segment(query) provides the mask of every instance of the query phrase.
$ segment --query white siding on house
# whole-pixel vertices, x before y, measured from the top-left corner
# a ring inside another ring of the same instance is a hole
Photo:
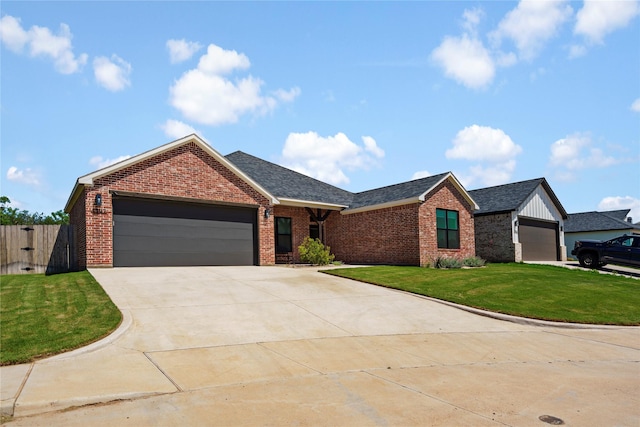
[[[539,185],[536,189],[522,204],[517,214],[523,216],[537,219],[558,222],[561,226],[563,223],[562,216],[555,206],[553,202],[541,185]]]
[[[519,240],[518,230],[515,224],[519,216],[525,217],[558,223],[560,254],[561,260],[566,258],[567,247],[565,246],[564,223],[561,212],[556,207],[554,203],[542,186],[538,185],[534,192],[524,201],[517,211],[512,212],[512,225],[513,241],[515,245],[520,245]]]

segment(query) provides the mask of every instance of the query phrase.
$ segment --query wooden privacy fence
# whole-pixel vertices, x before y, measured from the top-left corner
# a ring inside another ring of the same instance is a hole
[[[2,225],[0,229],[0,274],[12,274],[39,273],[54,274],[77,270],[77,260],[73,236],[73,227],[69,225]]]

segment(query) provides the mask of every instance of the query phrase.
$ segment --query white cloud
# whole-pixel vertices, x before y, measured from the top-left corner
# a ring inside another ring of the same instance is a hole
[[[382,158],[385,156],[385,152],[379,147],[378,147],[376,142],[373,137],[367,136],[363,136],[362,138],[365,148],[366,151],[372,154],[377,158]]]
[[[279,100],[283,102],[291,102],[301,94],[301,92],[300,88],[296,87],[295,87],[288,91],[281,89],[279,89],[273,92],[274,96]]]
[[[132,69],[131,65],[116,55],[114,54],[110,59],[106,57],[98,57],[94,59],[93,64],[95,77],[98,84],[110,91],[120,91],[131,85],[130,76]]]
[[[601,149],[593,146],[591,138],[588,134],[576,133],[558,140],[552,144],[550,148],[551,152],[549,163],[551,166],[557,169],[557,176],[559,180],[569,181],[575,179],[575,172],[587,168],[604,168],[621,162],[620,160],[608,155]]]
[[[228,74],[237,69],[246,69],[250,68],[250,62],[247,56],[243,54],[239,54],[234,50],[225,50],[218,46],[213,44],[210,44],[207,49],[207,53],[201,57],[198,65],[198,69],[209,74],[221,75]]]
[[[506,161],[511,159],[518,155],[522,150],[520,146],[514,143],[508,135],[503,130],[474,124],[459,131],[453,141],[454,147],[444,152],[447,158],[472,160],[487,161],[496,163]]]
[[[20,19],[9,15],[5,15],[0,20],[0,38],[7,48],[16,53],[21,53],[24,47],[29,41],[29,35],[22,27],[20,23]]]
[[[475,165],[470,167],[469,172],[460,174],[460,181],[465,187],[469,186],[473,183],[479,182],[483,186],[491,186],[500,185],[509,182],[514,171],[516,164],[515,160],[509,160],[501,163],[492,164],[489,166]]]
[[[521,0],[516,8],[507,13],[498,26],[496,30],[488,35],[496,46],[500,46],[503,39],[507,38],[513,41],[519,53],[520,58],[526,60],[532,60],[542,49],[548,41],[556,35],[559,29],[573,15],[573,10],[565,0],[557,1],[525,0]]]
[[[635,0],[609,1],[596,0],[585,0],[583,8],[576,15],[577,20],[574,29],[575,34],[583,36],[591,43],[602,43],[605,36],[610,33],[618,29],[626,27],[630,21],[640,14],[639,2]]]
[[[468,34],[464,34],[460,37],[445,37],[442,43],[431,52],[431,57],[444,71],[446,76],[453,79],[470,88],[477,89],[482,88],[491,83],[495,75],[495,65],[489,53],[480,40],[470,37]]]
[[[433,174],[426,170],[421,170],[423,171],[417,171],[412,175],[411,180],[413,180],[428,177],[432,175]]]
[[[454,147],[444,152],[447,159],[462,159],[481,163],[470,166],[469,173],[457,174],[466,186],[476,181],[480,181],[486,185],[496,185],[508,182],[516,166],[515,157],[521,153],[522,147],[516,144],[512,140],[503,130],[485,126],[471,125],[458,132],[452,142]]]
[[[118,157],[114,159],[105,159],[100,156],[95,156],[90,159],[88,163],[99,169],[104,168],[128,159],[132,156],[129,155],[124,155]]]
[[[184,39],[178,40],[172,39],[167,41],[166,45],[170,55],[170,62],[173,64],[183,62],[191,58],[196,52],[202,48],[202,45],[196,42],[191,42]]]
[[[170,103],[188,119],[201,124],[214,125],[237,122],[242,115],[249,113],[266,114],[274,110],[280,102],[292,102],[300,93],[300,88],[293,88],[288,91],[278,89],[273,96],[262,96],[261,89],[264,82],[260,79],[250,76],[240,79],[231,80],[222,76],[238,70],[243,70],[250,67],[249,59],[243,54],[239,54],[235,51],[225,50],[211,43],[208,48],[206,54],[201,57],[197,68],[185,72],[170,88]]]
[[[47,57],[53,60],[55,69],[62,74],[72,74],[80,71],[87,61],[88,56],[84,53],[76,57],[73,51],[71,40],[73,36],[68,25],[64,23],[60,24],[60,28],[57,35],[53,34],[50,29],[45,27],[33,26],[27,31],[22,27],[18,18],[7,15],[0,19],[0,37],[5,45],[11,50],[16,53],[21,53],[26,45],[29,51],[30,56],[35,57]]]
[[[473,35],[477,35],[477,28],[485,14],[481,8],[475,8],[473,9],[466,9],[463,13],[463,17],[462,28],[468,33]]]
[[[40,186],[40,181],[39,174],[29,168],[21,170],[14,166],[11,166],[7,171],[6,176],[8,180],[32,186]]]
[[[170,119],[168,119],[165,123],[160,126],[164,132],[166,136],[176,139],[178,139],[191,134],[200,134],[197,130],[191,126],[181,121]]]
[[[336,185],[350,182],[344,170],[367,169],[377,163],[376,159],[384,157],[384,151],[379,148],[375,140],[368,136],[362,136],[363,146],[354,143],[343,133],[339,133],[334,136],[322,137],[315,132],[290,133],[282,150],[282,160],[284,165],[299,172],[331,184]]]
[[[636,223],[640,221],[640,199],[629,196],[613,196],[609,197],[605,197],[598,205],[597,209],[601,211],[614,210],[630,209],[628,216],[631,217],[633,222]]]
[[[637,98],[632,104],[630,108],[632,111],[636,112],[640,112],[640,98]]]

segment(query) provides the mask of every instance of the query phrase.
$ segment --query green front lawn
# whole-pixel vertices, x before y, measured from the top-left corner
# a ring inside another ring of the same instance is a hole
[[[42,274],[8,275],[0,276],[0,365],[23,363],[74,349],[98,340],[116,329],[122,318],[120,312],[102,288],[88,271],[46,276]]]
[[[491,311],[531,318],[564,322],[622,325],[640,325],[640,280],[590,271],[574,270],[555,266],[511,263],[507,264],[488,264],[485,268],[462,269],[434,269],[430,268],[382,266],[328,270],[325,273],[401,290]]]

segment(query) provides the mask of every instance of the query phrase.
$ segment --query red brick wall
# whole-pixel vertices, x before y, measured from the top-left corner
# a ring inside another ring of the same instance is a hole
[[[345,215],[333,214],[327,219],[327,235],[326,242],[331,248],[331,252],[335,254],[337,260],[353,264],[378,264],[419,265],[418,203],[406,205]]]
[[[475,255],[474,223],[471,207],[450,182],[446,181],[427,195],[425,203],[418,203],[352,214],[330,216],[327,222],[327,243],[338,260],[348,263],[361,264],[429,265],[439,256],[453,257],[461,259]],[[460,249],[439,249],[437,245],[436,208],[455,210],[459,211],[460,239]]]
[[[86,216],[85,205],[86,191],[82,189],[82,192],[69,213],[70,223],[74,228],[74,238],[75,240],[74,245],[78,262],[78,266],[79,270],[83,270],[87,268],[86,247]]]
[[[261,205],[258,210],[259,265],[271,264],[275,262],[274,246],[273,217],[265,220],[264,212],[271,202],[243,181],[194,143],[188,143],[118,171],[94,181],[93,187],[85,189],[86,198],[80,197],[72,209],[72,213],[84,204],[86,239],[85,254],[87,267],[112,266],[113,260],[113,218],[112,203],[110,191],[114,190],[211,201],[220,201],[230,203]],[[99,210],[93,206],[96,193],[102,194],[102,206]],[[76,218],[76,225],[82,228],[82,218]],[[84,256],[79,252],[79,260]]]
[[[274,216],[279,217],[286,217],[291,218],[292,228],[292,245],[294,262],[300,262],[300,258],[298,248],[302,243],[305,237],[309,236],[310,215],[305,208],[299,207],[293,207],[276,205],[274,208]],[[274,230],[274,247],[275,245],[275,228]]]
[[[420,207],[420,265],[433,265],[433,261],[438,257],[446,257],[462,259],[475,256],[475,237],[473,212],[469,204],[449,181],[445,181],[426,196],[426,200]],[[437,247],[436,209],[445,209],[458,211],[460,232],[460,249],[442,249]]]

